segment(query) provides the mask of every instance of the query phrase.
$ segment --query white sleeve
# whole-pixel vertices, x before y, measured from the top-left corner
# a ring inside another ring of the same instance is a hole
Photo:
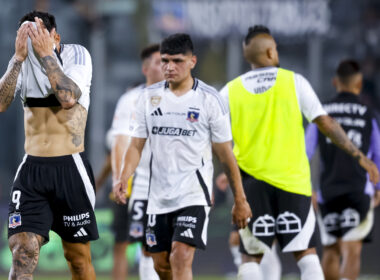
[[[132,137],[141,138],[148,138],[149,132],[148,134],[148,129],[145,112],[146,104],[147,97],[145,93],[142,93],[138,98],[135,108],[135,109],[131,117],[131,126],[130,128]]]
[[[295,73],[295,87],[299,105],[301,110],[303,114],[310,123],[316,118],[321,115],[327,115],[326,111],[323,109],[322,105],[313,89],[310,84],[302,75]]]
[[[223,100],[219,93],[216,92],[215,95],[213,94],[210,99],[210,104],[208,105],[209,111],[209,121],[211,133],[211,141],[215,143],[222,143],[227,142],[232,140],[231,126],[230,123],[228,107]]]
[[[120,135],[129,135],[130,133],[130,121],[133,109],[133,106],[131,98],[129,98],[130,93],[124,93],[120,98],[117,104],[114,115],[112,123],[112,127],[111,132],[113,136]]]
[[[22,78],[23,72],[23,68],[21,65],[21,69],[18,76],[15,90],[14,95],[15,96],[19,94],[20,94],[22,86]],[[15,58],[13,57],[12,57],[8,64],[7,71],[11,68],[13,59]]]
[[[227,107],[227,108],[229,112],[229,92],[228,85],[225,85],[220,91],[219,93]]]
[[[73,45],[74,51],[73,53],[75,57],[71,59],[74,61],[68,66],[64,65],[64,74],[68,77],[78,86],[81,91],[81,96],[78,101],[87,111],[89,106],[90,100],[90,91],[92,75],[92,62],[91,57],[87,49],[82,46],[78,45]]]

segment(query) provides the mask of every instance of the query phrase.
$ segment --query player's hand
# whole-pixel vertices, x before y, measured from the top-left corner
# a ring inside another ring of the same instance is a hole
[[[376,190],[374,195],[374,199],[373,197],[374,201],[373,201],[374,203],[374,207],[378,207],[380,204],[380,190]]]
[[[368,172],[369,176],[371,182],[375,185],[378,183],[380,178],[378,169],[374,162],[369,159],[365,156],[361,156],[359,160],[359,163],[361,167],[362,167]]]
[[[116,203],[121,204],[126,204],[127,202],[127,196],[128,180],[123,181],[121,180],[117,180],[113,187],[113,193]]]
[[[27,41],[28,37],[28,33],[29,23],[27,23],[23,25],[18,29],[16,38],[15,43],[15,56],[14,54],[15,59],[16,59],[21,62],[25,60],[27,56],[28,52]]]
[[[41,57],[51,56],[53,54],[54,42],[55,44],[54,35],[54,28],[49,34],[49,32],[43,25],[43,24],[42,20],[36,17],[35,18],[36,27],[35,29],[33,25],[29,25],[28,32],[28,34],[31,39],[33,47],[37,54]]]
[[[227,188],[228,188],[229,182],[227,177],[225,173],[222,173],[218,175],[215,182],[218,189],[223,192],[226,192]]]
[[[252,214],[251,209],[246,199],[245,198],[240,200],[235,200],[235,204],[233,205],[232,212],[232,217],[233,223],[237,225],[239,229],[245,228],[248,224],[248,223],[251,217],[252,219]]]

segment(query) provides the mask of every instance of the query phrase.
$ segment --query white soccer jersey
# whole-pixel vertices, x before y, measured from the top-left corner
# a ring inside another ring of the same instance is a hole
[[[141,85],[128,91],[121,96],[117,104],[112,124],[111,133],[112,137],[115,137],[117,135],[130,135],[131,124],[130,123],[133,116],[137,101],[140,95],[142,95],[145,87],[145,85]],[[147,200],[148,196],[150,171],[149,163],[151,154],[150,147],[148,140],[144,147],[140,161],[134,175],[132,192],[130,200]]]
[[[90,99],[90,90],[92,74],[92,63],[90,54],[83,46],[75,44],[61,44],[61,48],[60,57],[62,61],[57,61],[66,76],[70,78],[81,90],[81,96],[78,101],[86,110],[88,110]],[[23,63],[16,85],[15,95],[20,94],[22,101],[25,102],[27,97],[36,98],[46,98],[36,84],[31,82],[28,78],[30,70],[26,63]],[[53,94],[53,90],[47,89],[51,94]]]
[[[168,84],[164,81],[148,87],[138,101],[135,118],[133,122],[133,136],[139,138],[148,138],[151,145],[152,154],[151,163],[151,178],[147,214],[160,214],[172,212],[181,208],[196,205],[210,205],[213,171],[211,142],[220,143],[231,141],[232,139],[227,108],[216,90],[199,80],[194,79],[194,86],[190,91],[179,97],[170,91]]]
[[[298,101],[300,109],[303,114],[309,122],[313,121],[318,116],[327,114],[323,108],[316,94],[310,84],[302,75],[295,73],[295,87]],[[254,94],[261,93],[271,88],[274,84],[276,80],[278,68],[276,67],[266,67],[252,70],[242,75],[242,82],[245,89]],[[220,92],[224,100],[228,105],[228,86],[226,85]]]

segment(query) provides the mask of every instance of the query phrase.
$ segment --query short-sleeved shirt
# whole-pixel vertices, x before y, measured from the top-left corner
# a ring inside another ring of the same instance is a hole
[[[90,90],[92,75],[92,63],[90,54],[83,46],[75,44],[61,44],[60,55],[59,53],[60,60],[57,62],[60,66],[64,74],[68,77],[78,86],[81,91],[81,96],[78,101],[86,110],[88,110],[90,99]],[[30,82],[27,73],[31,69],[27,69],[26,63],[23,63],[16,85],[15,95],[20,94],[22,101],[25,102],[27,97],[36,98],[44,98],[47,96],[42,96],[40,88],[35,88],[34,84]],[[55,54],[54,57],[58,57]],[[12,63],[9,63],[9,67]]]
[[[300,109],[303,114],[310,123],[312,121],[316,118],[321,115],[327,115],[315,92],[308,81],[301,75],[295,72],[294,76],[296,93]],[[277,67],[266,67],[252,70],[242,75],[242,82],[245,89],[253,94],[258,94],[266,91],[272,87],[275,84],[277,75],[278,69]],[[223,98],[227,105],[229,103],[228,99],[228,86],[225,86],[220,92]]]
[[[143,94],[146,85],[140,85],[128,91],[121,96],[117,104],[110,132],[112,138],[118,135],[123,135],[130,136],[131,130],[131,120],[134,116],[135,107],[139,96]],[[147,200],[148,198],[149,183],[150,171],[150,159],[151,155],[149,142],[147,141],[144,147],[138,167],[136,168],[133,180],[131,199],[134,200]]]
[[[151,179],[147,213],[152,214],[160,214],[172,212],[185,207],[199,205],[210,205],[212,186],[213,167],[212,160],[212,143],[224,143],[232,140],[228,110],[218,92],[212,87],[197,79],[194,79],[194,84],[191,90],[182,96],[176,96],[169,88],[165,81],[155,84],[147,88],[139,100],[137,105],[132,136],[139,138],[148,138],[151,145],[152,154],[151,161]]]

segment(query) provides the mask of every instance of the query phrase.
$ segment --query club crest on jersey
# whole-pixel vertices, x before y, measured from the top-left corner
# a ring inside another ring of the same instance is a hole
[[[156,237],[154,233],[152,232],[147,232],[146,235],[146,242],[149,247],[153,247],[153,246],[157,245]]]
[[[158,106],[160,104],[161,100],[161,96],[152,96],[150,100],[153,107],[154,106]]]
[[[191,122],[197,122],[199,117],[199,114],[201,113],[193,111],[189,111],[187,114],[187,120]]]
[[[13,229],[19,226],[21,226],[21,214],[16,212],[15,213],[11,213],[9,217],[9,228],[13,228]]]

